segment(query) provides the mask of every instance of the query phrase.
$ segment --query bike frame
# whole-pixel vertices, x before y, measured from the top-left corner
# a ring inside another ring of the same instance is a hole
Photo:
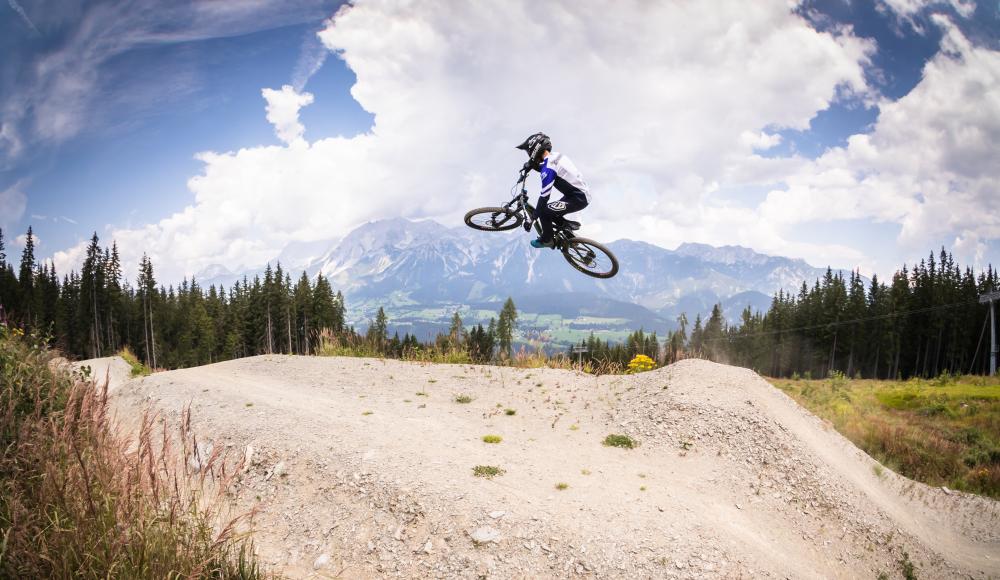
[[[520,186],[520,191],[515,191],[512,199],[502,206],[506,210],[512,210],[516,213],[521,213],[524,219],[525,231],[529,231],[533,226],[539,235],[543,233],[535,215],[535,208],[530,203],[525,184],[530,169],[526,167],[520,171],[519,178],[511,190],[517,190]],[[553,241],[556,248],[562,249],[566,241],[574,235],[562,225],[555,221],[553,225]]]

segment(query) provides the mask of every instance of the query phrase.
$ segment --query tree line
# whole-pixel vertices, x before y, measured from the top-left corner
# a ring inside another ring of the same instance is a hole
[[[126,346],[151,368],[182,368],[259,354],[317,354],[324,346],[377,355],[401,358],[419,353],[460,351],[477,363],[511,355],[517,311],[509,297],[497,319],[465,329],[457,312],[449,335],[440,334],[434,341],[422,342],[411,334],[388,336],[388,318],[381,307],[364,334],[345,324],[345,302],[342,292],[335,292],[322,274],[311,280],[304,271],[296,281],[278,263],[274,269],[268,264],[263,275],[235,283],[229,288],[212,285],[205,289],[193,279],[164,287],[157,282],[152,261],[144,254],[135,283],[123,278],[117,243],[102,248],[96,232],[90,240],[80,272],[73,271],[60,278],[52,264],[35,260],[35,237],[29,227],[17,272],[7,260],[3,232],[0,228],[0,321],[15,324],[75,358],[94,358],[114,354]]]
[[[766,313],[744,309],[739,320],[730,325],[723,319],[721,307],[716,305],[706,322],[697,317],[689,339],[684,341],[688,352],[721,362],[748,367],[771,376],[786,377],[798,374],[821,377],[837,371],[851,377],[884,378],[934,377],[943,374],[985,373],[988,369],[988,307],[978,302],[979,295],[1000,288],[997,272],[990,265],[977,275],[971,267],[962,268],[944,248],[913,266],[902,266],[886,284],[873,274],[868,286],[856,271],[846,278],[829,270],[810,287],[805,281],[797,293],[778,292]]]
[[[456,311],[449,330],[424,343],[411,334],[388,336],[388,318],[381,307],[363,336],[345,324],[345,299],[322,274],[311,280],[304,271],[295,282],[280,264],[249,280],[245,278],[228,288],[212,285],[206,290],[193,279],[165,287],[156,282],[152,261],[144,255],[135,282],[123,279],[117,244],[102,248],[95,232],[87,249],[81,271],[58,276],[51,263],[39,263],[34,257],[34,238],[29,227],[18,270],[7,260],[2,229],[0,233],[0,318],[50,338],[51,344],[80,359],[103,356],[127,346],[152,368],[178,368],[267,353],[315,354],[325,345],[340,346],[346,354],[360,352],[397,358],[459,355],[476,363],[511,357],[518,310],[509,297],[496,319],[466,328]],[[642,353],[663,364],[694,356],[751,368],[771,376],[824,376],[836,371],[852,376],[888,378],[986,372],[988,361],[988,336],[983,340],[987,307],[978,303],[978,295],[1000,287],[997,272],[990,266],[978,274],[961,266],[944,249],[911,267],[904,265],[886,284],[874,275],[867,285],[858,272],[847,277],[829,270],[811,286],[804,282],[797,293],[778,292],[766,313],[744,309],[738,321],[727,322],[718,303],[706,319],[697,314],[692,326],[684,313],[677,319],[678,327],[662,341],[640,329],[618,343],[598,340],[592,335],[565,354],[573,360],[581,359],[595,368],[625,368],[632,358]]]

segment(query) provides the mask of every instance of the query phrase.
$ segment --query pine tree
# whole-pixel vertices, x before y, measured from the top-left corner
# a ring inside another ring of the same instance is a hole
[[[26,237],[25,246],[23,250],[18,277],[19,287],[19,294],[18,305],[22,311],[20,315],[25,326],[26,331],[30,331],[33,325],[33,314],[31,310],[34,294],[34,272],[36,264],[34,253],[34,237],[32,228],[29,226]]]
[[[369,327],[367,334],[367,338],[377,352],[384,353],[387,339],[387,324],[388,320],[385,312],[383,308],[379,307],[378,311],[374,320]]]
[[[464,339],[464,329],[463,322],[457,309],[452,318],[448,336],[450,348],[456,350],[461,349]]]
[[[499,316],[499,319],[495,330],[501,356],[510,357],[513,343],[513,336],[516,326],[516,322],[518,314],[512,298],[508,297],[504,304]]]

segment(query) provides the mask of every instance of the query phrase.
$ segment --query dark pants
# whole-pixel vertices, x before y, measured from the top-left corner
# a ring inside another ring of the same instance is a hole
[[[588,204],[586,197],[581,194],[572,194],[570,195],[565,195],[559,200],[540,204],[536,211],[536,215],[542,227],[542,235],[540,238],[542,242],[548,242],[552,240],[553,236],[553,223],[562,220],[564,215],[584,209]]]

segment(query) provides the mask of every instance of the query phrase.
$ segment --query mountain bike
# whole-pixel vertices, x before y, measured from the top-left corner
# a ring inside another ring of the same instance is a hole
[[[582,225],[578,222],[559,217],[553,222],[553,248],[561,251],[564,257],[574,268],[587,275],[597,278],[611,278],[617,274],[619,267],[617,259],[610,250],[598,242],[586,238],[578,237],[574,234]],[[463,219],[468,226],[481,231],[508,231],[523,225],[525,231],[530,231],[533,226],[540,236],[542,232],[541,226],[535,215],[535,209],[529,202],[525,181],[531,168],[525,166],[519,173],[519,177],[512,189],[513,193],[511,200],[499,207],[484,207],[470,210]]]

